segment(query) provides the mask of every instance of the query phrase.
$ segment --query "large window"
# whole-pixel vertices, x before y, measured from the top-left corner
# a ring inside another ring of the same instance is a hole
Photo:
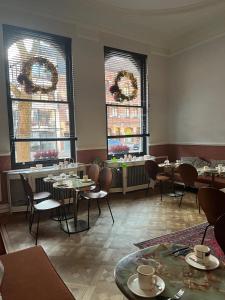
[[[106,102],[107,128],[107,142],[108,156],[109,158],[113,156],[118,157],[128,153],[135,155],[141,155],[146,154],[147,148],[147,138],[148,134],[147,123],[146,83],[146,56],[144,55],[138,54],[106,47],[105,48],[105,80]]]
[[[72,85],[71,58],[71,39],[38,32],[6,25],[4,25],[4,38],[6,53],[7,88],[9,119],[9,123],[12,159],[12,166],[40,162],[51,162],[59,159],[74,158],[75,153],[74,116]]]

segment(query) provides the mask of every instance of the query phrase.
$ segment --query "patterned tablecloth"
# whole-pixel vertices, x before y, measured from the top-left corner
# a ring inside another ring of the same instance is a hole
[[[117,285],[123,294],[129,299],[144,299],[133,294],[127,286],[128,278],[135,273],[138,265],[149,263],[155,267],[157,275],[161,277],[165,282],[166,287],[164,291],[157,299],[166,299],[173,296],[180,288],[184,288],[185,292],[181,300],[225,300],[225,264],[221,262],[218,269],[210,271],[204,271],[196,269],[193,267],[188,265],[185,260],[185,256],[177,256],[170,254],[172,250],[178,249],[182,245],[168,244],[161,244],[138,251],[127,256],[120,260],[115,269],[114,275]]]

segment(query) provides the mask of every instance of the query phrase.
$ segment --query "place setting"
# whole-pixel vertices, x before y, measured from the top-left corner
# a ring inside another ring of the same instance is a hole
[[[127,285],[131,292],[138,296],[142,297],[151,298],[155,297],[159,295],[164,291],[165,287],[165,283],[162,278],[155,274],[155,269],[153,266],[147,265],[139,265],[137,268],[137,273],[134,274],[130,276],[127,282]]]
[[[192,252],[188,253],[185,257],[185,261],[191,266],[200,270],[213,270],[219,267],[220,263],[219,259],[213,255],[212,256],[211,251],[209,247],[205,245],[198,245],[194,246],[194,252]]]

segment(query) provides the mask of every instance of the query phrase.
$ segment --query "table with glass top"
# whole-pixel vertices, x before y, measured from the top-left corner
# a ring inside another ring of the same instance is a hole
[[[77,210],[77,204],[80,191],[83,191],[87,189],[96,183],[89,179],[87,180],[82,179],[74,177],[75,178],[68,178],[68,176],[62,180],[58,181],[57,182],[57,178],[49,178],[49,177],[44,179],[45,182],[53,182],[53,188],[58,189],[62,193],[69,190],[72,191],[73,197],[73,217],[67,220],[69,231],[70,234],[77,233],[84,231],[89,229],[87,221],[85,220],[78,219]],[[62,224],[62,230],[68,233],[67,225],[63,221]]]
[[[182,297],[182,300],[225,300],[225,264],[221,261],[218,268],[210,271],[196,269],[188,264],[185,260],[185,256],[172,254],[174,250],[179,249],[183,245],[169,244],[159,244],[130,254],[119,261],[115,268],[114,275],[116,283],[121,292],[129,299],[135,300],[143,298],[132,293],[127,284],[128,280],[133,274],[137,273],[137,269],[138,265],[147,264],[153,265],[156,271],[156,275],[163,279],[165,283],[165,289],[160,296],[155,298],[165,300],[174,295],[181,287],[185,291]]]

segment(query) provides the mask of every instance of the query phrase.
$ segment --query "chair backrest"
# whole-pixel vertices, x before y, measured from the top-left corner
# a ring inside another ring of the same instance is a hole
[[[211,187],[203,187],[205,188],[200,188],[198,192],[198,201],[200,206],[203,210],[206,216],[207,220],[210,225],[214,225],[219,217],[223,214],[225,213],[225,193],[215,188]]]
[[[145,170],[150,180],[151,179],[156,180],[156,178],[159,168],[158,164],[153,160],[147,160],[145,163]]]
[[[100,189],[104,191],[108,192],[112,183],[112,172],[111,168],[105,167],[100,171],[99,180]]]
[[[96,183],[98,183],[99,179],[100,168],[97,164],[93,164],[89,167],[88,172],[88,177],[94,181]]]
[[[182,163],[177,169],[177,171],[180,175],[182,180],[185,185],[190,187],[194,186],[194,184],[198,177],[198,173],[195,167],[189,164],[185,163]]]
[[[214,231],[215,237],[219,245],[225,254],[225,223],[225,214],[223,214],[217,219],[214,227]]]
[[[28,200],[33,207],[34,202],[33,204],[33,192],[31,187],[27,179],[21,174],[20,173],[20,177],[23,185],[25,195],[27,199],[27,202]]]

